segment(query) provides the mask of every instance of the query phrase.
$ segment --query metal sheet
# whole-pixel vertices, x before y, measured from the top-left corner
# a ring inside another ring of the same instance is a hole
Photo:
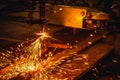
[[[47,19],[49,24],[64,25],[62,26],[77,28],[83,28],[83,19],[86,15],[86,9],[82,8],[78,8],[70,6],[58,5],[46,5],[46,19]]]
[[[100,12],[92,12],[91,15],[91,19],[98,20],[109,20],[110,16],[109,18],[109,14],[102,12],[98,11]]]

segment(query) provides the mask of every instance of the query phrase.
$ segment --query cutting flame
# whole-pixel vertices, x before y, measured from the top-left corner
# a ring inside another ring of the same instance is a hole
[[[35,35],[42,36],[46,36],[46,33],[42,32],[38,32],[40,33],[35,33]]]
[[[49,38],[47,37],[49,37],[47,33],[43,32],[38,32],[40,33],[36,33],[34,34],[41,37],[41,39]]]

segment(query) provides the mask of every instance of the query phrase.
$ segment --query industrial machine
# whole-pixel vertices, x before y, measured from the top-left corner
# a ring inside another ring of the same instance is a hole
[[[55,3],[60,1],[53,1],[51,0],[49,1],[47,0],[38,0],[24,1],[24,0],[20,2],[18,1],[14,2],[15,4],[11,7],[12,1],[11,4],[8,4],[6,0],[6,2],[8,5],[0,10],[1,12],[0,11],[1,16],[7,15],[15,12],[21,12],[28,11],[28,17],[26,22],[29,24],[40,24],[42,28],[43,26],[43,25],[47,23],[47,24],[51,24],[60,25],[67,27],[87,29],[99,28],[103,27],[103,29],[106,25],[106,22],[110,19],[110,15],[107,13],[101,11],[97,9],[88,7],[89,6],[83,7],[72,5],[62,4],[62,5]],[[35,15],[34,14],[34,13],[38,13],[39,14]],[[19,3],[19,6],[17,5],[16,4],[17,3]],[[37,17],[37,19],[36,21],[35,16]],[[19,11],[18,8],[18,7],[20,7]],[[59,2],[61,2],[64,3],[61,1]],[[29,5],[26,5],[27,4]]]
[[[110,15],[108,13],[104,13],[104,12],[98,10],[85,7],[70,6],[62,5],[56,5],[46,4],[45,7],[46,19],[48,20],[48,24],[63,25],[61,26],[76,28],[86,28],[90,29],[95,28],[102,27],[106,26],[106,22],[110,19]]]

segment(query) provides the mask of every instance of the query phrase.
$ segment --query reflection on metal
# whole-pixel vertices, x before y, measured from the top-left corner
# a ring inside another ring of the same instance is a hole
[[[109,15],[106,13],[98,11],[93,11],[92,10],[90,19],[99,20],[108,20],[109,19]]]
[[[89,28],[98,27],[104,24],[102,23],[101,22],[101,21],[105,22],[105,21],[109,20],[109,14],[102,12],[98,10],[93,9],[93,10],[89,8],[83,7],[68,6],[64,5],[53,5],[48,4],[44,5],[46,6],[46,19],[48,20],[48,24],[62,25],[67,27],[80,28]],[[92,23],[89,23],[90,22]]]
[[[82,28],[83,20],[83,19],[86,15],[86,10],[81,8],[82,9],[76,8],[74,8],[69,6],[65,6],[57,5],[59,6],[55,5],[54,6],[48,5],[46,5],[46,18],[48,19],[48,23],[53,24],[62,25],[70,27],[81,28]]]

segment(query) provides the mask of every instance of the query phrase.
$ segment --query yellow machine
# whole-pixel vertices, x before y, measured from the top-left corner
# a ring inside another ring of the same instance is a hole
[[[103,12],[98,10],[92,9],[85,7],[68,6],[64,5],[55,5],[47,4],[45,5],[46,19],[48,20],[48,24],[63,25],[61,26],[76,28],[94,28],[101,27],[105,26],[105,22],[109,20],[110,16],[109,18],[109,14]]]

